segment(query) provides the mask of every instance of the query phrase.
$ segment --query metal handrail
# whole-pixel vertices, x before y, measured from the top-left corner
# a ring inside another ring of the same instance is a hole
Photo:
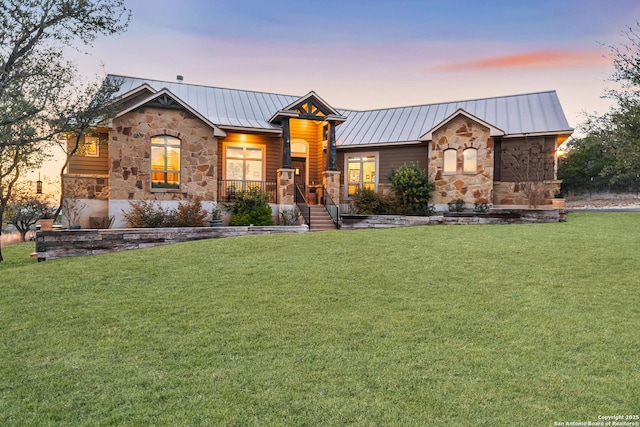
[[[242,180],[224,180],[220,179],[218,182],[218,201],[229,202],[235,199],[237,193],[243,192],[255,189],[258,189],[262,192],[268,194],[269,198],[269,203],[277,203],[277,181],[264,181]]]
[[[329,194],[326,188],[323,185],[322,189],[323,199],[323,204],[333,221],[335,225],[339,228],[339,206],[335,204],[335,203]]]
[[[305,195],[305,185],[296,185],[295,202],[300,212],[303,217],[309,228],[311,228],[311,209],[306,200]]]

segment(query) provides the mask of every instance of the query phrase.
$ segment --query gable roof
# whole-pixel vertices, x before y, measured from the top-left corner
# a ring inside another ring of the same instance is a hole
[[[125,114],[151,102],[165,97],[172,100],[183,108],[195,115],[198,118],[213,129],[214,136],[218,137],[222,137],[226,136],[226,133],[205,117],[203,116],[196,110],[179,98],[173,94],[168,89],[164,88],[159,91],[150,94],[138,102],[127,107],[117,113],[114,118],[118,118]]]
[[[428,141],[432,140],[433,133],[450,121],[456,117],[460,116],[464,116],[484,126],[489,129],[491,137],[505,136],[505,132],[482,120],[476,117],[462,109],[458,109],[435,126],[427,131],[426,133],[419,138],[422,141]]]
[[[453,102],[360,111],[345,109],[334,109],[347,120],[336,128],[337,145],[343,147],[415,143],[457,111],[461,109],[478,120],[504,132],[505,137],[539,134],[567,134],[573,131],[567,121],[555,91],[542,92]],[[165,88],[205,118],[222,129],[241,129],[265,132],[281,132],[281,127],[269,122],[278,112],[298,103],[303,98],[315,95],[313,91],[303,97],[205,86],[110,75],[109,78],[121,79],[122,84],[119,95],[128,93],[145,84],[157,91]]]

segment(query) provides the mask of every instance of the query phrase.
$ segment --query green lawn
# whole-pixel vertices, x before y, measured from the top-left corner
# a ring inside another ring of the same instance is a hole
[[[115,254],[36,263],[27,258],[33,243],[4,248],[6,262],[0,265],[0,425],[124,425],[469,426],[554,426],[554,422],[597,421],[599,415],[640,414],[640,213],[570,213],[568,223],[494,226],[437,226],[396,229],[253,236],[203,241]]]

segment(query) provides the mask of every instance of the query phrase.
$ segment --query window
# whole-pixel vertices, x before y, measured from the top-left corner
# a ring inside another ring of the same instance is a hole
[[[99,138],[95,137],[85,136],[84,141],[80,143],[78,149],[77,154],[81,156],[94,157],[99,157]]]
[[[225,149],[226,162],[225,171],[225,180],[254,181],[263,181],[263,148],[259,147],[239,146],[227,145]]]
[[[361,156],[352,156],[347,158],[347,187],[348,195],[350,196],[356,193],[359,188],[364,188],[376,191],[376,169],[377,163],[375,155],[363,155]]]
[[[446,174],[453,174],[457,173],[457,151],[454,149],[446,149],[443,154],[443,172]]]
[[[178,138],[172,137],[167,135],[151,137],[151,160],[152,188],[161,188],[180,189],[181,142]]]
[[[463,173],[477,173],[477,149],[473,148],[468,148],[463,151]]]

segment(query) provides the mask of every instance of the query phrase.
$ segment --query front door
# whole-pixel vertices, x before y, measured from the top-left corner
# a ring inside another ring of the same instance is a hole
[[[296,186],[300,186],[303,191],[306,184],[306,159],[298,157],[292,157],[292,167],[294,170],[294,182]]]

